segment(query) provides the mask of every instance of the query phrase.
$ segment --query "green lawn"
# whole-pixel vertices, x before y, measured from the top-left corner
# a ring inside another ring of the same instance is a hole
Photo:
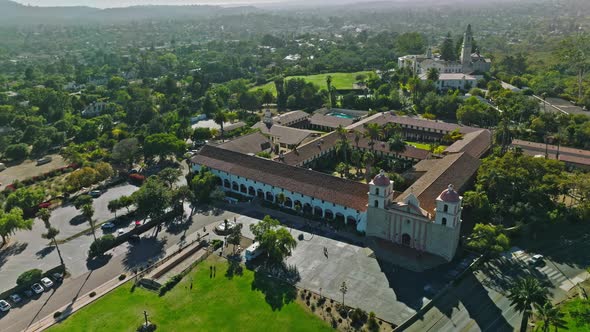
[[[292,286],[280,283],[244,268],[242,275],[232,273],[227,261],[213,255],[197,267],[174,288],[161,298],[155,293],[139,288],[131,292],[131,283],[125,284],[49,330],[52,331],[135,331],[143,320],[143,311],[147,310],[151,321],[157,325],[157,331],[330,331],[329,326],[296,302],[296,291]],[[210,268],[213,264],[216,268],[216,277],[210,279]],[[189,289],[191,278],[193,282],[193,290]]]
[[[320,88],[326,88],[326,76],[331,75],[332,77],[332,85],[337,89],[351,89],[354,82],[356,82],[356,76],[362,74],[363,74],[367,77],[374,72],[368,71],[360,71],[362,72],[348,73],[330,73],[313,75],[303,76],[292,76],[286,77],[286,80],[293,78],[304,78],[308,82],[312,83]],[[270,91],[276,96],[276,90],[274,82],[270,82],[264,85],[252,87],[249,91],[255,91],[259,89],[266,91]]]
[[[583,300],[578,298],[567,302],[561,307],[561,311],[566,314],[564,318],[567,323],[568,331],[590,331],[590,302],[587,300]]]
[[[430,151],[430,146],[432,146],[428,143],[426,143],[416,142],[406,141],[407,144],[415,147],[418,149],[420,149]],[[442,145],[438,145],[437,149],[433,152],[438,153],[442,153],[447,147],[448,146]]]

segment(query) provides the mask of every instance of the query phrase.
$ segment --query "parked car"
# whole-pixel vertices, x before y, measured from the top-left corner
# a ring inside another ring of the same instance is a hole
[[[51,288],[54,284],[52,280],[47,277],[45,277],[41,279],[41,282],[46,289],[47,289]]]
[[[36,283],[32,285],[31,288],[35,294],[40,294],[44,292],[44,288],[38,283]]]
[[[52,278],[57,282],[59,282],[63,280],[63,276],[60,273],[56,272],[52,274]]]
[[[134,244],[140,242],[140,236],[136,234],[134,234],[130,236],[129,235],[128,242]]]
[[[27,289],[28,290],[24,290],[24,293],[27,298],[29,298],[33,296],[34,294],[31,290]]]
[[[123,228],[121,228],[117,230],[117,234],[118,236],[122,235],[126,233],[126,230]]]
[[[102,192],[103,191],[97,190],[93,190],[89,192],[89,196],[91,196],[93,198],[97,198],[101,196]]]
[[[11,306],[8,302],[4,300],[0,300],[0,311],[4,312],[8,312],[6,311],[10,310]]]
[[[52,161],[52,157],[48,156],[41,158],[37,160],[37,166],[43,165],[51,162]]]
[[[19,295],[15,293],[15,294],[10,295],[9,297],[12,302],[16,304],[17,303],[21,302],[22,300],[22,299]]]
[[[537,254],[535,255],[533,255],[530,260],[529,263],[534,266],[543,265],[544,263],[544,259],[543,255]]]
[[[7,167],[4,163],[0,163],[0,172],[6,169]]]
[[[110,230],[116,227],[112,222],[109,222],[105,223],[101,225],[101,229],[106,230]]]

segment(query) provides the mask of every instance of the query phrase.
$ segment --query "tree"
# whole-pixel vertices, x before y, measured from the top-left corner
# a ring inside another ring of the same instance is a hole
[[[146,158],[152,158],[159,155],[160,160],[166,159],[169,156],[180,156],[184,153],[186,149],[186,145],[184,141],[180,139],[178,139],[175,135],[166,133],[158,133],[146,137],[144,143],[144,154]]]
[[[115,199],[108,202],[107,209],[110,211],[108,212],[114,213],[115,217],[116,219],[117,217],[117,215],[116,214],[118,209],[120,209],[121,205],[121,203],[119,199]]]
[[[83,167],[83,168],[76,170],[69,174],[67,178],[68,185],[75,190],[77,190],[81,188],[90,186],[97,182],[100,176],[97,170],[93,168],[89,167]]]
[[[434,82],[438,81],[440,74],[439,70],[436,68],[429,68],[427,72],[427,79]]]
[[[42,203],[45,197],[45,193],[42,188],[28,187],[24,187],[18,189],[10,194],[7,198],[5,204],[5,210],[9,211],[16,207],[17,207],[25,211],[28,211],[37,207],[41,203]]]
[[[215,123],[217,123],[220,127],[221,135],[222,140],[224,136],[224,123],[228,121],[227,116],[225,112],[221,111],[217,111],[214,115],[213,119]]]
[[[342,154],[344,163],[348,163],[348,150],[350,149],[349,142],[346,129],[343,128],[342,125],[339,125],[336,130],[337,136],[338,134],[339,139],[336,143],[336,151]]]
[[[284,193],[282,192],[278,194],[276,198],[277,202],[278,203],[282,206],[284,203],[286,199],[286,197]]]
[[[168,186],[168,188],[172,189],[174,185],[182,174],[182,172],[178,169],[168,167],[158,173],[158,177]]]
[[[255,240],[258,241],[269,259],[273,263],[279,263],[297,246],[297,242],[291,235],[288,230],[283,227],[279,227],[280,224],[278,220],[274,219],[267,215],[259,223],[250,225],[250,229],[255,236]]]
[[[84,194],[85,195],[81,195],[76,198],[73,203],[75,208],[79,210],[80,210],[82,206],[87,205],[92,205],[93,201],[93,199],[91,196]]]
[[[425,48],[425,44],[423,36],[419,33],[415,32],[410,32],[399,35],[395,40],[395,48],[398,54],[422,54]]]
[[[332,93],[331,95],[332,87],[332,79],[331,75],[327,75],[326,78],[326,84],[328,93],[328,109],[331,109],[333,106]]]
[[[381,134],[381,128],[379,124],[377,123],[370,123],[365,126],[366,132],[365,130],[364,136],[370,140],[369,143],[370,148],[371,146],[372,151],[376,140],[378,140]]]
[[[340,175],[343,179],[348,172],[349,168],[348,164],[341,162],[337,164],[335,168],[335,171],[340,174]]]
[[[202,141],[207,140],[212,138],[212,134],[210,129],[205,127],[199,127],[195,128],[191,137],[193,141]]]
[[[235,254],[235,249],[236,245],[239,245],[241,240],[241,233],[243,225],[244,224],[236,224],[230,231],[229,235],[227,237],[227,243],[232,244],[233,246],[233,251]]]
[[[121,140],[114,145],[111,156],[114,160],[124,164],[128,167],[131,168],[136,161],[137,161],[139,149],[139,143],[137,139],[133,137]]]
[[[578,92],[578,101],[581,101],[584,94],[583,80],[586,73],[590,67],[590,35],[585,33],[581,34],[577,34],[562,40],[556,52],[562,61],[564,65],[568,66],[570,69],[576,72]]]
[[[549,332],[551,327],[553,326],[556,332],[559,328],[563,329],[567,329],[567,323],[564,319],[564,313],[563,313],[549,301],[546,301],[543,305],[536,303],[534,304],[536,311],[537,318],[542,322],[542,332]]]
[[[388,140],[389,148],[390,151],[398,153],[398,154],[404,152],[406,149],[406,144],[401,135],[396,133]]]
[[[511,301],[511,305],[514,306],[516,310],[523,313],[520,330],[522,332],[526,332],[528,320],[532,310],[533,305],[542,305],[547,302],[548,298],[547,290],[540,284],[538,280],[532,277],[527,277],[523,279],[518,279],[510,291],[508,298]]]
[[[15,161],[19,161],[23,160],[27,158],[29,154],[29,149],[26,143],[20,143],[18,144],[9,145],[6,149],[4,153],[5,157]]]
[[[39,269],[32,269],[22,273],[17,279],[16,282],[18,286],[25,287],[32,285],[34,283],[39,281],[43,276],[42,271]]]
[[[344,307],[344,301],[345,295],[348,291],[348,289],[347,285],[345,281],[343,281],[341,285],[339,290],[342,294],[343,297],[342,304]]]
[[[370,181],[371,169],[372,166],[375,161],[375,157],[373,153],[369,151],[367,151],[364,155],[363,157],[363,161],[365,165],[366,170],[365,171],[365,177],[367,181],[367,183]]]
[[[510,242],[508,237],[503,232],[503,228],[501,225],[483,224],[476,224],[470,237],[467,242],[467,247],[471,249],[482,253],[486,255],[496,255],[510,248]]]
[[[98,239],[95,239],[91,245],[89,251],[89,257],[95,257],[101,255],[107,250],[110,248],[112,248],[116,240],[114,236],[111,234],[107,234]]]
[[[54,247],[55,247],[59,257],[62,266],[66,266],[63,259],[57,242],[56,237],[60,232],[59,230],[53,227],[50,223],[51,212],[49,209],[43,208],[38,211],[37,217],[41,219],[44,223],[47,233],[42,234],[42,238],[49,239],[53,242]]]
[[[447,35],[440,48],[440,58],[443,60],[449,61],[453,61],[457,60],[457,55],[455,51],[455,45],[451,36],[450,31]]]
[[[90,204],[85,204],[81,206],[82,213],[85,218],[86,218],[90,225],[94,240],[96,241],[95,226],[93,218],[92,220],[94,213],[94,209],[92,205]]]
[[[0,208],[0,235],[2,238],[2,246],[6,243],[9,237],[14,234],[18,230],[25,230],[23,229],[32,230],[33,220],[31,219],[23,219],[23,210],[18,207],[14,207],[8,212],[4,212],[4,210]]]
[[[166,209],[170,206],[171,200],[171,193],[168,186],[157,176],[150,176],[145,182],[138,191],[132,194],[136,204],[137,210],[146,217],[150,217],[153,219],[161,217]]]

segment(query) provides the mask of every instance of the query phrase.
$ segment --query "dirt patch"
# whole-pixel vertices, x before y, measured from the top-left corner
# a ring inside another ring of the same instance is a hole
[[[43,165],[37,166],[36,160],[27,160],[19,164],[10,166],[5,170],[0,173],[0,190],[4,187],[17,181],[21,181],[25,179],[40,175],[47,172],[63,167],[68,165],[61,155],[54,154],[49,156],[53,157],[51,162]]]

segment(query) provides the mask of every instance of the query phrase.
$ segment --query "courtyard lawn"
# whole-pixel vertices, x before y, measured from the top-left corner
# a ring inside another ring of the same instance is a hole
[[[310,82],[320,88],[326,89],[326,77],[331,74],[332,78],[332,85],[337,89],[352,89],[353,83],[357,82],[356,81],[356,76],[362,74],[367,77],[374,72],[368,71],[360,71],[362,72],[348,73],[330,73],[313,75],[303,76],[291,76],[284,78],[287,80],[293,78],[304,78],[308,82]],[[251,87],[250,91],[255,91],[261,89],[264,91],[271,91],[276,96],[276,88],[274,82],[270,82],[260,86]]]
[[[419,149],[430,151],[431,144],[427,143],[415,142],[407,141],[405,142],[409,145],[411,145]],[[448,147],[444,145],[438,145],[437,150],[436,149],[435,153],[441,153],[445,149]]]
[[[223,259],[216,256],[212,256],[199,265],[168,293],[161,297],[156,293],[138,287],[131,292],[132,283],[127,283],[50,329],[50,331],[135,331],[142,322],[144,309],[148,312],[150,321],[157,325],[157,331],[331,331],[330,327],[298,303],[295,288],[244,268],[242,276]],[[216,267],[216,277],[210,277],[210,266]],[[193,289],[189,290],[192,279]]]

